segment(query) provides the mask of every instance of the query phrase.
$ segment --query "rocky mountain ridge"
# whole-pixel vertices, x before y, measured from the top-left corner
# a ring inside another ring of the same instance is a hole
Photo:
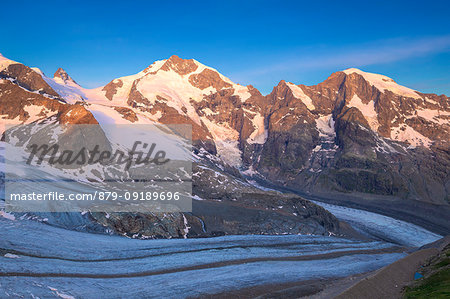
[[[37,86],[50,96],[57,97],[68,103],[80,102],[99,120],[118,123],[134,123],[159,122],[164,124],[179,123],[191,123],[193,130],[193,141],[198,149],[202,148],[221,159],[224,163],[241,171],[244,175],[257,176],[285,186],[293,185],[303,190],[328,189],[398,195],[427,201],[444,202],[448,199],[448,142],[450,138],[450,109],[448,96],[421,93],[397,84],[390,78],[353,69],[333,73],[326,81],[313,86],[297,85],[282,80],[269,95],[263,96],[255,87],[236,84],[215,70],[192,59],[183,59],[175,56],[156,62],[137,74],[115,79],[101,88],[83,89],[62,69],[57,70],[53,79],[41,75],[43,79]],[[2,74],[10,72],[22,64],[13,64],[8,67],[3,67]],[[353,185],[346,179],[355,176],[360,183]],[[15,115],[5,112],[3,118],[10,118]],[[421,179],[424,171],[431,172]]]
[[[269,95],[264,96],[255,87],[236,84],[215,70],[192,59],[183,59],[174,55],[168,59],[155,62],[139,73],[115,79],[104,86],[92,89],[86,89],[77,84],[63,69],[59,68],[52,79],[40,71],[0,56],[0,116],[4,125],[37,122],[51,119],[64,123],[137,124],[154,123],[191,125],[195,159],[194,172],[194,202],[201,214],[175,215],[172,220],[153,216],[132,215],[108,218],[99,214],[91,215],[99,222],[127,235],[186,236],[187,226],[191,228],[190,235],[205,235],[204,226],[214,227],[214,234],[241,232],[261,233],[269,230],[261,228],[269,224],[271,233],[295,233],[299,228],[302,233],[339,233],[339,225],[336,219],[326,215],[325,210],[307,208],[303,213],[296,206],[300,199],[285,198],[277,193],[268,193],[252,185],[254,180],[268,182],[272,185],[304,192],[329,192],[378,194],[441,204],[447,204],[449,200],[449,127],[450,109],[448,96],[421,93],[399,85],[390,78],[353,69],[334,73],[325,81],[313,86],[298,85],[281,80]],[[263,222],[250,228],[237,210],[242,210]],[[146,230],[145,223],[164,223],[157,229]],[[291,215],[293,223],[289,225],[286,217],[281,215]],[[298,228],[295,224],[300,218],[304,226]]]

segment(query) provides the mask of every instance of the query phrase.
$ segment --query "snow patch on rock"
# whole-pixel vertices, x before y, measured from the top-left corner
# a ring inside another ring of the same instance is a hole
[[[377,117],[377,113],[374,106],[374,101],[371,101],[365,105],[359,97],[355,94],[347,105],[350,107],[354,107],[361,111],[361,112],[369,124],[370,128],[374,131],[377,132],[378,126],[379,128],[379,123]]]
[[[324,137],[328,136],[333,138],[336,136],[335,127],[335,122],[331,114],[327,115],[321,116],[316,120],[316,124],[318,131],[319,129],[319,136]]]
[[[266,129],[265,131],[264,121],[264,117],[259,113],[258,113],[253,117],[252,122],[254,129],[254,131],[252,132],[247,140],[248,144],[264,144],[268,136],[268,133]]]
[[[418,132],[408,125],[407,124],[403,124],[398,127],[395,127],[391,129],[391,138],[394,140],[410,143],[412,147],[413,146],[422,146],[429,147],[432,143],[432,141]]]
[[[428,121],[440,124],[441,125],[448,123],[448,121],[446,118],[450,116],[450,113],[445,111],[430,109],[418,109],[417,112],[417,116],[421,117]]]
[[[315,108],[311,98],[306,95],[301,88],[294,84],[289,82],[287,82],[287,85],[293,93],[294,97],[300,100],[306,105],[309,110],[314,110]]]
[[[242,154],[239,148],[239,133],[235,130],[229,127],[228,123],[222,123],[218,124],[212,121],[205,117],[201,117],[202,122],[206,125],[216,143],[216,147],[218,155],[223,161],[231,166],[238,166],[242,165],[242,160],[241,156]]]

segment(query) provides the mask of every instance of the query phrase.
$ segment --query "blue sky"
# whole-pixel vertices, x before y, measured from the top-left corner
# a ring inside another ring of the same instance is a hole
[[[85,87],[98,87],[117,77],[136,73],[156,60],[167,58],[174,54],[184,58],[193,58],[216,69],[236,82],[244,85],[251,84],[266,94],[282,79],[299,84],[313,85],[325,80],[331,73],[351,67],[387,75],[403,85],[422,91],[450,95],[450,4],[438,1],[244,1],[121,1],[71,2],[62,0],[53,2],[39,1],[8,1],[2,3],[0,51],[4,56],[42,69],[49,76],[61,65],[75,80]]]

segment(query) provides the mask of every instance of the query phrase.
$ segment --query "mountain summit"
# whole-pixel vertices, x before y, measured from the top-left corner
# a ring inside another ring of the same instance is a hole
[[[56,69],[58,70],[54,73],[54,77],[53,78],[61,83],[65,84],[72,83],[78,85],[68,74],[64,69],[60,67],[60,68]]]

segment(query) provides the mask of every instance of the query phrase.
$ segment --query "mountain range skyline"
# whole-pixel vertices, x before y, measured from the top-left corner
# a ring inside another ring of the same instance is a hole
[[[173,54],[165,58],[157,59],[152,61],[146,66],[131,73],[119,76],[112,74],[110,79],[105,82],[97,84],[83,84],[84,80],[80,80],[77,76],[74,80],[71,71],[64,66],[65,63],[61,63],[55,70],[43,71],[43,69],[49,69],[46,66],[30,65],[30,67],[37,70],[47,77],[51,78],[61,76],[62,74],[69,77],[72,81],[81,87],[88,89],[94,89],[105,86],[110,82],[118,78],[132,76],[138,74],[157,62],[169,60],[172,57],[178,57],[184,60],[193,60],[201,64],[201,61],[191,57],[188,58],[179,56],[177,54]],[[411,86],[409,86],[397,81],[397,78],[389,76],[383,73],[371,72],[365,68],[351,67],[340,69],[336,69],[330,73],[327,74],[323,73],[324,79],[307,85],[306,82],[302,82],[290,81],[282,77],[271,86],[261,89],[251,82],[244,84],[238,81],[232,79],[232,77],[216,68],[207,67],[210,68],[219,73],[224,75],[232,81],[242,86],[252,86],[261,92],[261,94],[265,96],[269,95],[280,82],[284,81],[296,84],[303,84],[307,86],[313,86],[326,80],[331,74],[338,72],[343,72],[354,69],[355,70],[381,76],[386,76],[390,79],[395,78],[395,83],[418,91],[434,93],[440,95],[448,96],[450,94],[450,90],[446,93],[438,93],[440,91],[423,89],[416,89]],[[2,57],[5,59],[21,63],[25,63],[20,59],[15,59],[5,55],[4,56],[0,50],[0,58]]]
[[[447,202],[445,172],[441,167],[447,163],[445,151],[449,138],[449,108],[447,96],[417,91],[399,84],[388,76],[366,72],[353,68],[331,73],[327,79],[315,85],[295,84],[282,80],[265,96],[251,85],[243,86],[234,82],[216,69],[193,59],[184,59],[174,55],[167,59],[156,61],[133,75],[117,77],[106,84],[92,89],[82,88],[78,80],[59,67],[53,77],[45,75],[42,71],[0,56],[0,77],[5,91],[3,100],[5,104],[0,111],[3,121],[10,124],[40,122],[56,116],[62,123],[141,124],[151,123],[174,124],[190,124],[192,128],[192,140],[196,148],[214,155],[224,163],[251,176],[259,176],[306,190],[353,190],[441,202]],[[427,175],[436,185],[431,189],[421,180],[426,167],[431,171]],[[348,177],[355,175],[362,179],[358,184],[348,184]],[[418,155],[419,164],[409,164],[410,155]],[[438,156],[441,161],[439,165],[434,165]],[[400,162],[401,168],[393,167]],[[420,180],[411,185],[411,180]]]
[[[2,33],[1,52],[7,57],[19,60],[28,65],[41,67],[46,74],[52,73],[61,65],[82,85],[89,88],[106,84],[116,76],[125,76],[144,68],[153,61],[167,58],[174,54],[184,58],[193,58],[207,65],[211,65],[234,81],[243,85],[252,84],[264,94],[268,94],[281,78],[287,81],[313,85],[323,81],[332,72],[354,67],[368,72],[384,74],[395,79],[400,84],[419,90],[441,94],[450,94],[450,26],[446,20],[449,4],[444,1],[435,1],[428,3],[416,1],[402,2],[380,2],[376,5],[358,2],[335,3],[331,1],[324,3],[285,1],[281,4],[274,1],[210,3],[195,2],[171,4],[151,2],[139,2],[129,6],[98,2],[94,3],[81,2],[69,5],[65,2],[48,5],[22,0],[20,4],[2,3],[3,11],[17,11],[21,16],[19,23],[15,13],[5,14],[2,18],[5,24],[14,24]]]

